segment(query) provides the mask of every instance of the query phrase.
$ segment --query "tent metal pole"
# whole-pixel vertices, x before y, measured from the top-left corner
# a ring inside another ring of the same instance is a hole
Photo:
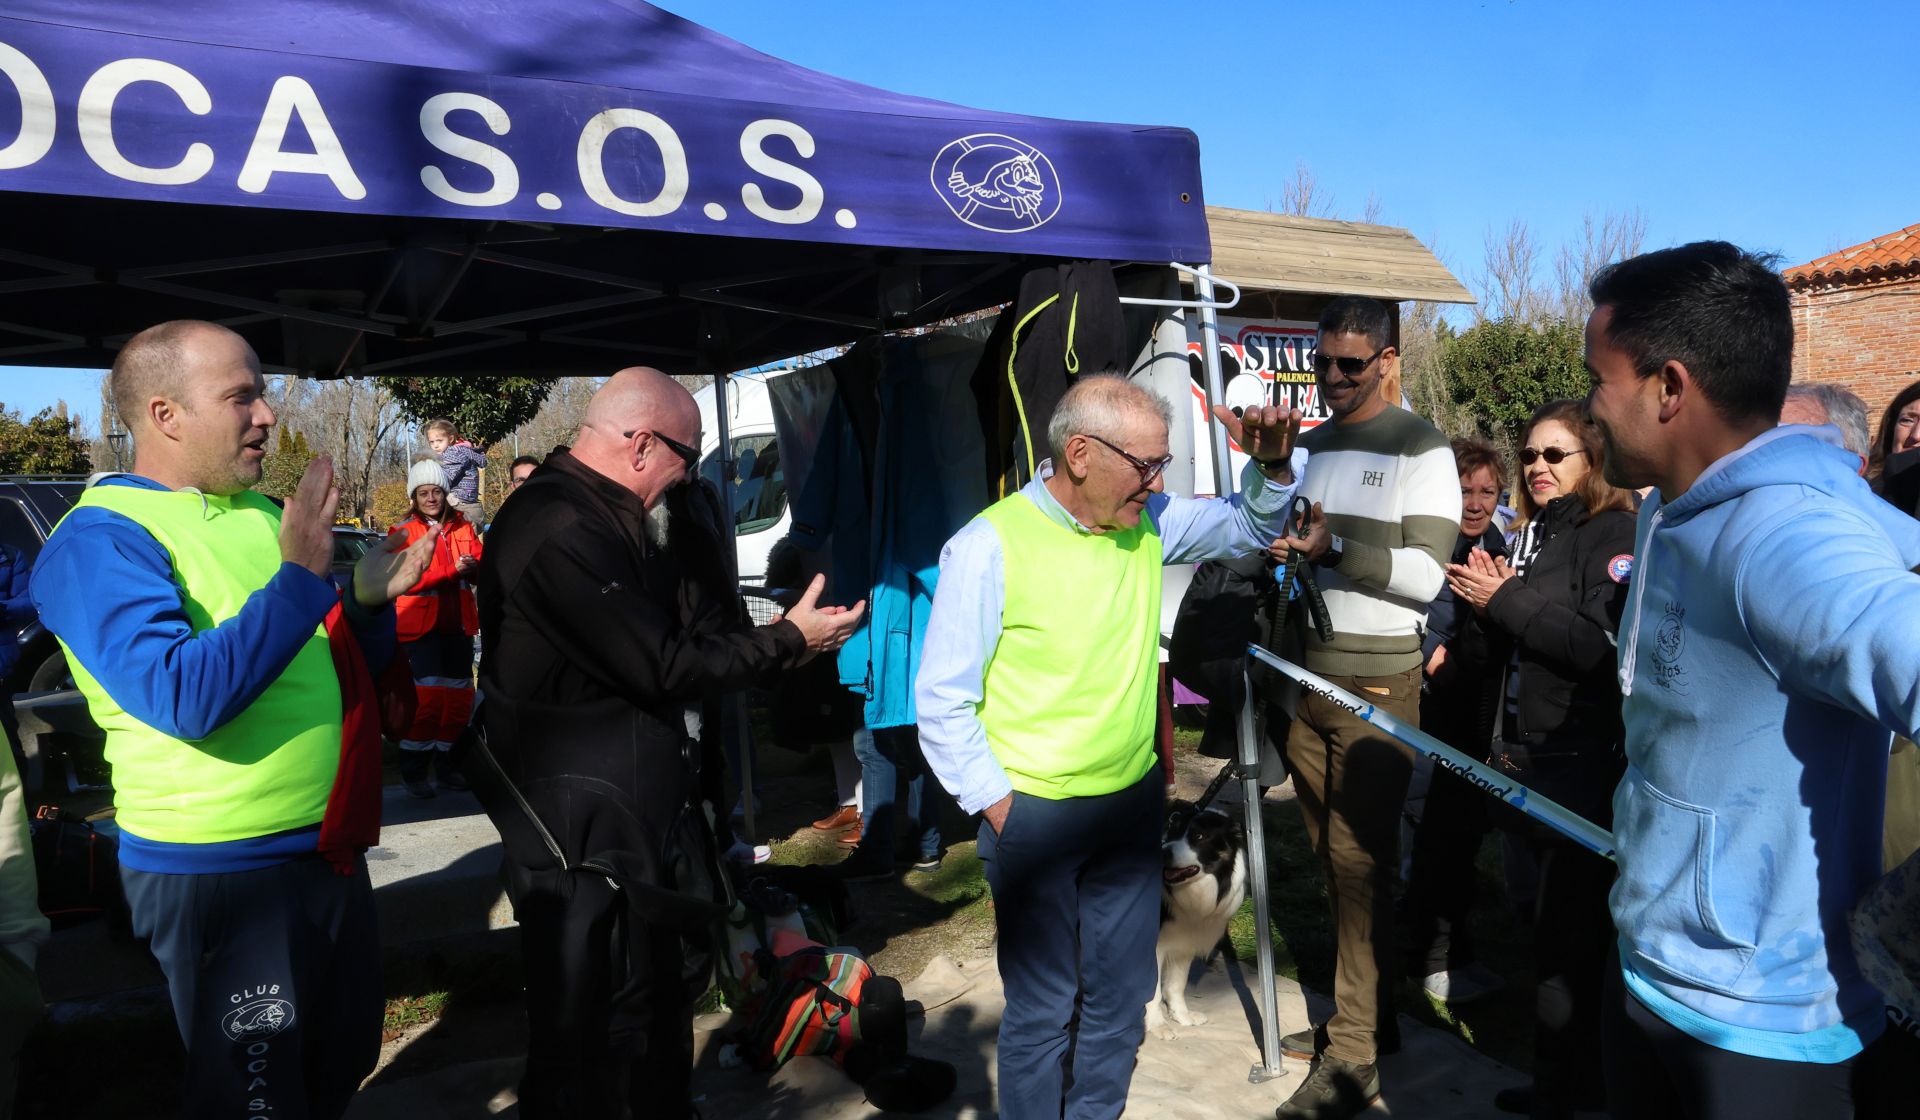
[[[1259,1083],[1282,1076],[1275,994],[1275,970],[1271,931],[1267,861],[1259,775],[1260,747],[1255,735],[1254,706],[1256,699],[1249,668],[1243,668],[1243,703],[1238,726],[1238,757],[1242,771],[1249,872],[1255,912],[1263,1061],[1249,1069],[1249,1081]],[[1202,264],[1192,270],[1202,342],[1208,408],[1225,400],[1211,269]],[[1225,427],[1216,420],[1209,423],[1216,496],[1227,498],[1235,492],[1228,437]]]
[[[726,372],[715,372],[714,376],[717,449],[722,517],[724,529],[731,534],[734,524],[734,477],[735,461],[732,454],[729,426],[730,412],[728,388],[731,374]],[[753,788],[754,745],[750,734],[743,694],[735,692],[728,700],[725,708],[735,721],[734,731],[738,736],[739,779],[743,826],[749,847],[757,842]],[[731,539],[727,544],[728,566],[736,583],[738,579],[736,543]],[[724,726],[720,731],[724,737],[727,730]]]
[[[1243,698],[1238,725],[1238,756],[1243,775],[1243,805],[1247,807],[1245,826],[1248,837],[1248,872],[1254,904],[1257,943],[1256,949],[1260,991],[1262,1062],[1250,1068],[1248,1079],[1257,1084],[1283,1076],[1276,1005],[1274,952],[1271,935],[1267,861],[1260,782],[1260,748],[1255,731],[1255,706],[1257,700],[1251,677],[1251,657],[1243,666]]]

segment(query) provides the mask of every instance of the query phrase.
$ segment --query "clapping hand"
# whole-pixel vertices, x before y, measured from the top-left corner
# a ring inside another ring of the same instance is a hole
[[[367,552],[355,565],[352,582],[356,599],[364,608],[377,609],[390,602],[418,583],[431,563],[434,545],[440,530],[436,523],[410,545],[406,543],[404,533],[396,531]]]
[[[1488,603],[1504,583],[1517,575],[1505,557],[1492,557],[1484,549],[1476,548],[1467,553],[1466,564],[1448,564],[1447,569],[1447,580],[1455,595],[1474,609],[1476,613],[1484,615]]]
[[[334,470],[330,456],[321,455],[309,462],[292,495],[285,500],[281,513],[279,540],[283,561],[297,564],[324,579],[329,577],[333,549],[332,526],[339,496],[334,483]]]

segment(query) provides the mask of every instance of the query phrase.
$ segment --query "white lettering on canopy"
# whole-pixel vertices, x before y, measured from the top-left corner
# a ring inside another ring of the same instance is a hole
[[[365,198],[368,192],[354,170],[312,86],[302,78],[284,75],[275,82],[261,117],[260,124],[237,181],[239,189],[255,194],[263,193],[276,172],[326,175],[343,198],[357,201]],[[282,146],[289,123],[297,115],[316,148],[313,153],[287,152]]]
[[[750,181],[742,187],[742,199],[749,211],[762,219],[783,224],[803,224],[817,217],[823,205],[822,184],[809,173],[797,166],[774,157],[764,150],[764,141],[773,135],[790,139],[801,158],[811,158],[816,147],[812,136],[798,124],[778,119],[763,119],[751,122],[743,131],[740,140],[741,155],[750,169],[775,180],[797,186],[801,192],[800,202],[791,209],[777,209],[768,203],[760,186]]]
[[[0,73],[11,81],[19,95],[21,108],[19,132],[15,138],[0,150],[0,170],[23,168],[36,163],[50,151],[56,132],[56,109],[51,86],[44,74],[26,55],[8,44],[0,42]]]
[[[119,95],[128,86],[141,81],[162,84],[177,94],[186,110],[201,117],[212,111],[211,95],[199,80],[179,66],[158,60],[134,58],[113,61],[98,69],[83,86],[78,102],[78,126],[83,148],[96,165],[113,176],[132,182],[156,185],[179,185],[195,182],[210,170],[215,156],[211,147],[202,141],[190,144],[179,162],[168,167],[150,167],[130,162],[120,151],[114,138],[113,111]]]
[[[617,108],[603,111],[589,120],[583,129],[577,147],[577,163],[582,184],[590,200],[612,211],[635,217],[657,217],[675,212],[683,202],[689,186],[689,172],[684,148],[674,130],[660,117],[639,109]],[[662,157],[663,183],[655,197],[647,202],[621,198],[610,186],[605,173],[604,148],[612,133],[630,128],[646,133],[658,146]]]
[[[499,148],[453,131],[446,121],[451,113],[463,110],[475,113],[495,136],[509,133],[511,123],[506,110],[495,101],[475,94],[453,92],[435,95],[425,102],[420,112],[420,126],[425,139],[437,149],[451,156],[483,167],[491,173],[492,185],[484,191],[467,191],[455,188],[441,168],[431,165],[421,168],[420,177],[429,192],[446,201],[467,206],[492,206],[511,202],[517,196],[520,182],[517,168],[510,157]]]

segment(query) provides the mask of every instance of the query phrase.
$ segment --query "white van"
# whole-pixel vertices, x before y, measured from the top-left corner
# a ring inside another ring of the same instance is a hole
[[[790,527],[789,497],[776,438],[768,379],[784,375],[785,370],[733,375],[728,384],[728,433],[737,473],[734,494],[737,564],[741,585],[763,585],[769,551]],[[693,394],[703,424],[701,476],[719,483],[719,440],[714,387],[710,384]]]

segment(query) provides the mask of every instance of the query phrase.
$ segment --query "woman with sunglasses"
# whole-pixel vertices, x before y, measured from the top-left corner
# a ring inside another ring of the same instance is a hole
[[[1504,685],[1497,692],[1491,760],[1524,785],[1607,827],[1612,794],[1623,769],[1621,701],[1615,677],[1614,638],[1627,597],[1635,527],[1633,495],[1604,481],[1604,444],[1582,401],[1555,401],[1538,408],[1525,429],[1516,502],[1522,524],[1511,543],[1512,562],[1476,550],[1447,570],[1450,588],[1481,617],[1506,667]],[[1599,1030],[1602,978],[1613,935],[1607,904],[1612,864],[1507,809],[1495,818],[1516,835],[1538,867],[1533,926],[1536,982],[1534,1084],[1528,1089],[1502,1091],[1494,1102],[1502,1111],[1560,1119],[1603,1104]]]

